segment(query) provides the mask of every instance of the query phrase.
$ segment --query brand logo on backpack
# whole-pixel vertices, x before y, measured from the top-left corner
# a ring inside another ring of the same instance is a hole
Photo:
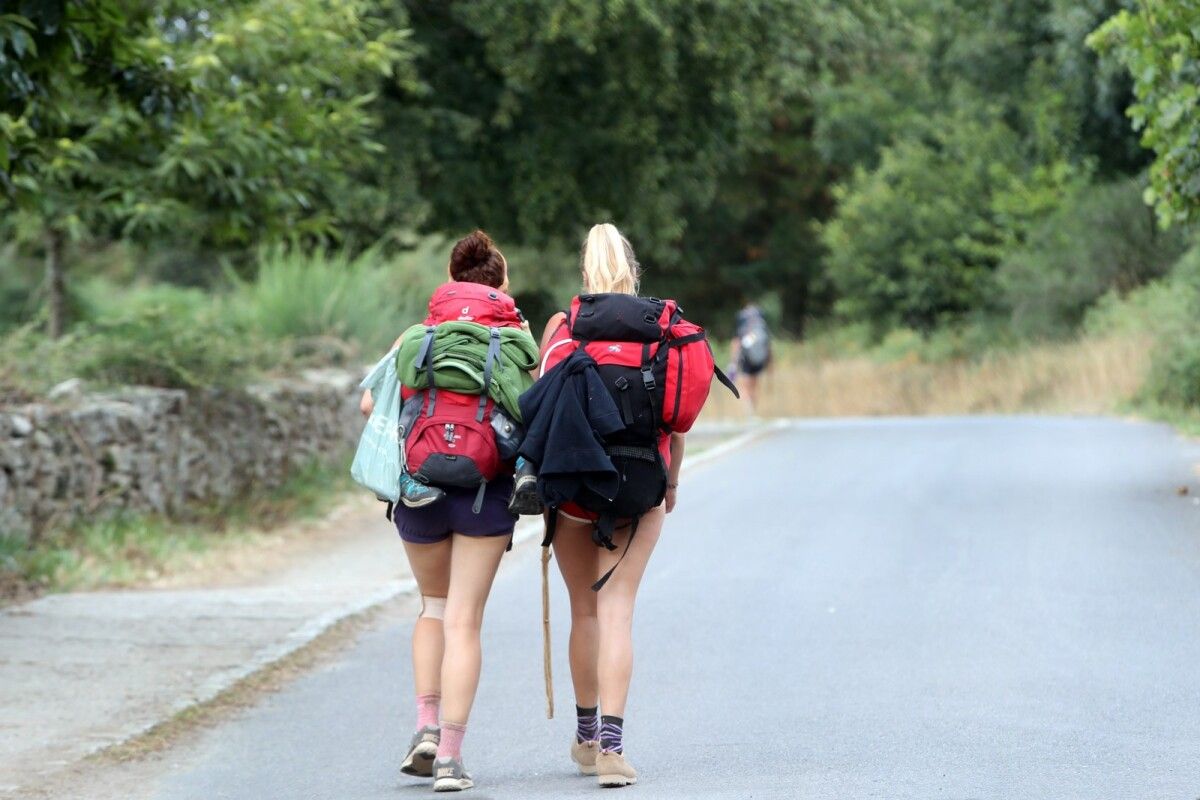
[[[454,423],[446,423],[444,427],[443,439],[447,442],[447,448],[455,448],[457,440],[462,436],[456,432]]]
[[[475,319],[473,315],[471,315],[471,308],[470,305],[462,307],[458,321],[472,321]]]
[[[617,353],[621,352],[622,348],[620,344],[612,344],[607,347],[608,352]]]

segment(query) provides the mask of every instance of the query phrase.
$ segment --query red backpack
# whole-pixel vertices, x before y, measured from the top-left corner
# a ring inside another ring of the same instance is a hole
[[[667,488],[667,470],[660,444],[667,433],[689,431],[707,399],[714,375],[737,396],[739,392],[726,375],[717,367],[703,328],[684,319],[676,301],[621,294],[586,294],[573,299],[564,325],[555,333],[543,356],[542,375],[582,348],[596,364],[596,371],[621,413],[624,429],[605,437],[602,443],[618,474],[620,482],[615,496],[604,498],[582,485],[571,501],[599,516],[592,538],[598,545],[615,550],[612,537],[618,519],[631,519],[629,543],[635,535],[640,517],[663,501]],[[548,546],[554,535],[558,515],[551,513],[542,546]],[[591,587],[598,592],[615,570],[615,565]]]
[[[555,333],[543,357],[541,371],[543,375],[581,346],[598,364],[600,374],[622,412],[626,426],[646,435],[662,432],[686,433],[693,426],[707,399],[714,376],[737,396],[737,388],[717,366],[703,328],[684,319],[676,301],[621,294],[588,294],[574,297],[563,326]]]
[[[521,327],[521,318],[511,297],[489,286],[464,282],[452,282],[437,288],[430,300],[424,342],[417,357],[417,368],[429,370],[429,389],[402,391],[404,406],[401,415],[405,468],[417,480],[432,485],[478,489],[474,510],[479,514],[487,482],[509,471],[515,452],[500,452],[497,433],[515,424],[488,395],[486,385],[492,371],[485,367],[485,388],[481,395],[470,395],[438,388],[433,378],[431,349],[437,325],[450,321],[470,322],[491,328],[489,359],[499,354],[499,327]]]

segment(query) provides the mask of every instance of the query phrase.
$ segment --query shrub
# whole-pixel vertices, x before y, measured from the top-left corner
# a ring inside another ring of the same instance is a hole
[[[1057,210],[1032,231],[1025,245],[1004,259],[997,276],[1005,304],[1010,311],[1014,330],[1026,337],[1053,337],[1069,334],[1079,327],[1088,309],[1107,293],[1125,294],[1166,273],[1182,253],[1186,242],[1178,231],[1163,232],[1157,229],[1152,212],[1143,204],[1140,180],[1128,179],[1104,185],[1085,186],[1075,190]]]
[[[188,316],[177,315],[163,305],[136,310],[123,317],[97,322],[65,343],[74,375],[110,385],[143,385],[176,388],[226,387],[239,385],[259,369],[270,366],[279,351],[273,343],[254,339],[235,329],[231,329],[214,309]]]
[[[993,272],[1018,221],[1001,220],[996,200],[1017,185],[1023,167],[1017,135],[1002,122],[985,114],[982,120],[965,115],[935,120],[927,137],[901,140],[884,149],[878,167],[869,172],[860,170],[837,192],[838,214],[822,229],[829,275],[840,296],[835,308],[843,318],[856,322],[870,322],[879,331],[902,327],[927,332],[944,323],[955,321],[983,307],[993,288]]]
[[[1167,277],[1151,283],[1124,297],[1111,293],[1102,299],[1087,316],[1085,327],[1090,333],[1151,336],[1155,341],[1150,371],[1139,398],[1152,408],[1179,409],[1200,409],[1200,247],[1195,247],[1180,258]]]
[[[259,335],[276,339],[332,338],[349,340],[367,354],[385,349],[406,326],[424,317],[427,295],[445,279],[445,264],[449,247],[441,240],[429,239],[412,251],[386,259],[373,249],[354,258],[344,253],[318,252],[310,255],[278,248],[262,252],[256,277],[249,281],[237,280],[229,301],[230,319]]]

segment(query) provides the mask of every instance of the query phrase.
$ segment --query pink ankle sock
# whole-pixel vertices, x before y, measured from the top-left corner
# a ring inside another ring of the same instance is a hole
[[[416,729],[420,730],[426,727],[437,727],[438,723],[440,700],[440,694],[434,693],[417,695],[417,714]]]
[[[462,744],[467,725],[443,721],[441,723],[441,734],[436,756],[439,760],[452,758],[461,760]]]

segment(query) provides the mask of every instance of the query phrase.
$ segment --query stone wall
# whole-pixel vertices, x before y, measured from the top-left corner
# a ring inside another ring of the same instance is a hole
[[[321,457],[340,458],[355,444],[363,423],[358,410],[357,376],[343,371],[309,370],[293,381],[264,384],[237,391],[195,391],[135,388],[101,394],[76,394],[51,402],[0,409],[0,533],[27,537],[90,514],[117,509],[177,514],[191,505],[218,503],[280,485],[292,469]]]

